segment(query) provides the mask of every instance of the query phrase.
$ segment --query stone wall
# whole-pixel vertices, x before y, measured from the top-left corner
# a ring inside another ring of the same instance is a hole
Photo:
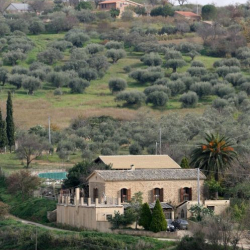
[[[185,187],[192,188],[192,200],[197,200],[197,180],[176,180],[154,181],[112,181],[114,182],[108,181],[104,183],[99,180],[89,180],[90,195],[93,200],[93,188],[101,188],[98,192],[100,200],[103,191],[107,197],[120,198],[120,191],[122,188],[131,189],[131,198],[134,193],[141,192],[143,193],[143,202],[153,203],[153,188],[163,188],[164,196],[164,202],[167,202],[176,205],[180,203],[180,189]],[[203,186],[204,182],[202,179],[200,182],[201,187]],[[203,197],[201,191],[201,199]]]

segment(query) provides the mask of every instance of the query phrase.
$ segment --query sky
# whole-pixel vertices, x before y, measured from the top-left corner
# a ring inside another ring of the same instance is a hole
[[[195,3],[193,4],[197,3],[202,5],[209,4],[214,4],[216,6],[223,6],[231,4],[237,4],[235,3],[243,4],[247,2],[247,0],[216,0],[218,1],[214,0],[188,0],[188,3]]]

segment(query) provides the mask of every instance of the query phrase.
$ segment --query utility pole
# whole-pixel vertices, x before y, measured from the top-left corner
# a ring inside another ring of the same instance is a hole
[[[198,14],[198,2],[196,3],[197,5],[197,16]]]
[[[158,151],[157,147],[158,145],[156,141],[156,156],[157,154],[157,149]]]
[[[200,205],[200,170],[201,169],[197,168],[197,193],[198,201],[198,205]]]
[[[162,148],[161,137],[161,127],[160,129],[160,134],[159,138],[160,146],[159,144],[160,148],[159,153],[161,156],[162,152]]]
[[[50,117],[48,118],[49,128],[48,126],[49,132],[48,130],[49,134],[49,144],[51,144],[51,136],[50,123]]]
[[[36,227],[36,234],[35,241],[36,239],[35,244],[35,250],[37,250],[37,225]]]

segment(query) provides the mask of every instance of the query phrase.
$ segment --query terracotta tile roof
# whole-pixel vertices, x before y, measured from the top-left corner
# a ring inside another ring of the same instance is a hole
[[[106,4],[110,3],[123,2],[120,0],[106,0],[108,1],[103,1],[98,4]]]
[[[183,16],[188,17],[200,17],[200,15],[198,15],[192,12],[182,11],[175,11],[175,13],[176,13]]]
[[[114,156],[99,156],[95,161],[95,162],[99,162],[100,161],[108,165],[112,164],[112,169],[131,169],[131,165],[134,165],[135,169],[171,169],[169,168],[179,169],[180,167],[174,160],[167,155],[116,155]]]
[[[139,181],[172,180],[196,180],[197,178],[197,169],[142,169],[138,170],[97,170],[93,172],[94,173],[87,178],[89,179],[95,174],[96,174],[101,177],[104,181]],[[200,172],[200,179],[202,180],[206,179],[205,175],[204,174]]]

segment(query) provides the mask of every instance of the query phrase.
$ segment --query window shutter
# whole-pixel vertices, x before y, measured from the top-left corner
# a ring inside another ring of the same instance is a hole
[[[152,192],[152,202],[155,202],[155,189],[153,189]]]
[[[125,202],[124,201],[123,196],[123,192],[122,194],[123,189],[120,190],[121,203]]]
[[[180,190],[180,202],[183,202],[184,200],[184,189],[182,187]]]
[[[189,188],[189,200],[192,200],[192,188]]]
[[[160,191],[160,202],[163,202],[164,193],[163,192],[163,188],[161,188]]]
[[[131,199],[131,189],[127,189],[127,200],[130,201]]]

